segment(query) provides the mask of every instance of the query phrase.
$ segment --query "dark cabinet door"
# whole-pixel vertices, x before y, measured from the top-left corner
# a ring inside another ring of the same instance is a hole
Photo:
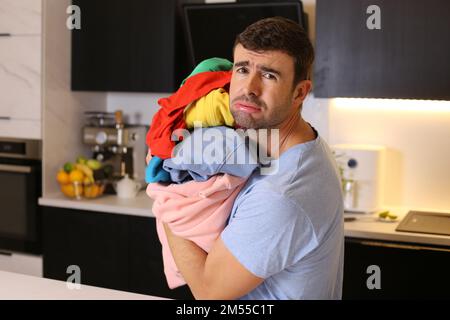
[[[168,287],[164,273],[164,269],[162,259],[162,248],[156,232],[155,218],[145,218],[133,217],[130,221],[130,290],[137,293],[153,295],[175,299],[194,299],[187,285],[172,290]]]
[[[317,0],[316,13],[316,56],[314,78],[315,83],[314,93],[316,97],[347,97],[434,99],[450,100],[450,30],[449,26],[450,10],[450,1],[444,0],[423,1],[419,0],[379,0],[375,2],[367,0]],[[368,29],[367,20],[372,27],[378,21],[381,29]],[[379,10],[367,12],[368,6],[377,4]],[[374,21],[371,17],[375,18],[379,12],[379,19]]]
[[[83,284],[175,299],[194,299],[187,285],[172,290],[168,288],[164,272],[162,257],[162,249],[157,235],[155,219],[150,217],[140,217],[70,209],[48,207],[44,207],[43,226],[43,243],[44,277],[64,281],[71,275],[67,273],[67,268],[72,265],[78,266],[81,271],[81,283]]]
[[[355,239],[346,239],[344,271],[343,299],[450,299],[449,289],[450,285],[450,248],[429,246],[404,243],[389,243],[378,241]],[[368,278],[370,284],[375,284],[376,279],[368,277],[375,276],[375,271],[367,268],[371,266],[379,266],[379,289],[373,287],[369,288],[367,284]]]
[[[176,0],[94,0],[73,0],[73,4],[78,5],[81,10],[81,29],[72,31],[72,90],[103,91],[167,92],[173,91],[179,78],[175,73],[175,56],[177,47],[176,42],[185,40],[176,38]]]
[[[129,290],[128,275],[129,271],[128,262],[129,245],[128,240],[128,217],[119,215],[104,213],[98,213],[86,211],[44,207],[43,247],[44,277],[59,280],[66,281],[70,274],[66,273],[69,266],[74,265],[79,267],[81,272],[81,283],[84,284],[119,290]]]

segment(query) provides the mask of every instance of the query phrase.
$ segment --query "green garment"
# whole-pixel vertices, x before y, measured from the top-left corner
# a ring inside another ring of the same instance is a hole
[[[233,65],[233,63],[228,60],[227,59],[214,57],[215,58],[206,59],[199,63],[188,77],[184,79],[180,86],[182,86],[188,78],[202,72],[215,71],[227,71],[232,69]]]

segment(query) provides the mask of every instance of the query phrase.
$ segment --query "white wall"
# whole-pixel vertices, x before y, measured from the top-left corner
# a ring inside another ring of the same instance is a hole
[[[92,110],[104,111],[106,107],[106,92],[73,92],[70,87],[71,61],[71,35],[66,26],[67,12],[67,7],[71,4],[72,0],[43,0],[43,122],[43,196],[58,192],[59,188],[55,177],[58,170],[67,161],[74,161],[76,157],[81,154],[88,155],[90,151],[82,142],[82,127],[84,123],[83,111]]]
[[[329,125],[330,143],[360,143],[381,144],[388,147],[386,184],[384,190],[385,204],[393,206],[421,207],[439,210],[448,210],[450,206],[450,102],[407,100],[359,99],[333,99],[329,105]]]
[[[317,99],[311,94],[305,102],[303,109],[303,117],[311,123],[330,144],[339,143],[366,143],[381,144],[388,147],[387,182],[384,188],[385,205],[415,208],[424,207],[436,210],[450,210],[450,105],[430,103],[425,101],[411,102],[389,102],[377,99],[353,101],[350,107],[335,104],[333,99]],[[120,107],[131,112],[131,120],[141,119],[141,124],[149,124],[153,114],[158,110],[157,99],[168,94],[132,94],[108,93],[107,110],[112,111]],[[303,6],[309,17],[309,33],[314,43],[315,36],[315,0],[303,0]]]
[[[132,93],[110,92],[107,95],[107,112],[113,112],[117,110],[124,110],[125,122],[132,124],[150,125],[153,115],[158,111],[159,107],[157,103],[158,99],[164,97],[171,95],[171,93]]]

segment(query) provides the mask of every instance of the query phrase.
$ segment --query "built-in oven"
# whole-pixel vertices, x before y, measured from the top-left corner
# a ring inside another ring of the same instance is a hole
[[[38,140],[28,140],[4,138],[0,138],[0,251],[3,255],[12,252],[16,252],[30,254],[39,254],[42,252],[41,239],[41,211],[38,203],[38,199],[41,195],[41,142]]]

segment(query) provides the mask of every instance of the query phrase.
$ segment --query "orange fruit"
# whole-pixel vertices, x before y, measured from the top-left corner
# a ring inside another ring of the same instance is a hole
[[[73,198],[75,197],[75,190],[73,184],[69,184],[71,183],[67,184],[61,185],[61,189],[62,193],[68,197]]]
[[[87,185],[85,185],[84,188],[84,196],[87,198],[92,198],[92,193],[93,187],[92,189],[93,185],[91,184]]]
[[[100,186],[96,184],[94,185],[93,186],[93,197],[98,197],[100,194]]]
[[[82,183],[84,178],[84,174],[81,170],[75,169],[76,170],[72,170],[69,175],[70,181],[71,182],[78,182]]]
[[[69,174],[68,174],[63,170],[59,170],[61,171],[58,171],[56,178],[59,183],[63,185],[66,184],[70,182],[70,179]]]

